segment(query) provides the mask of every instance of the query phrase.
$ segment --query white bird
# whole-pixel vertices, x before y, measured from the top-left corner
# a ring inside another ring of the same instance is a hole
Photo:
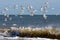
[[[10,17],[9,20],[12,20],[12,17]]]
[[[59,16],[60,14],[60,13],[56,13],[56,16]]]
[[[6,16],[6,13],[3,9],[0,13],[5,16]]]
[[[22,5],[21,7],[21,12],[24,13],[24,9],[25,9]]]
[[[7,16],[7,14],[5,13],[2,15]]]
[[[5,6],[4,11],[8,11],[8,8],[6,7]]]
[[[18,9],[18,5],[14,5],[14,8],[15,10]]]
[[[18,30],[20,29],[16,27],[12,27],[9,29],[14,30]]]
[[[31,4],[30,6],[29,4],[27,8],[28,10],[29,12],[32,8]]]
[[[6,12],[0,11],[1,15],[2,14]]]
[[[27,29],[31,30],[32,28],[31,27],[27,27]]]
[[[41,7],[41,11],[43,11],[43,7]]]
[[[48,0],[47,0],[45,4],[46,9],[48,6]]]
[[[54,28],[52,26],[48,26],[44,28],[47,29],[52,30]]]
[[[48,6],[48,0],[47,0],[44,7],[43,8],[43,17],[46,21],[47,17],[46,14]]]
[[[7,13],[7,18],[9,18],[9,15]]]
[[[36,12],[38,10],[33,9],[31,12],[30,16],[33,16]]]
[[[26,27],[22,27],[21,30],[24,30],[25,28]]]
[[[9,17],[7,13],[8,9],[9,11],[8,7],[5,7],[3,10],[3,15]]]
[[[53,10],[56,8],[51,8]]]
[[[23,16],[20,16],[20,18],[23,18]]]
[[[46,19],[47,19],[47,18],[46,14],[43,14],[43,18]]]
[[[19,27],[19,29],[22,29],[22,27]]]
[[[6,17],[4,21],[8,21],[8,19]]]
[[[20,10],[19,16],[20,14],[21,16],[24,12],[24,8],[25,10],[24,6],[21,5]]]
[[[14,16],[19,16],[16,14],[14,14]]]
[[[5,17],[7,14],[3,9],[0,13],[4,15]]]
[[[24,10],[25,9],[24,6],[21,5],[21,10]]]
[[[6,23],[1,24],[4,26],[6,26]]]
[[[17,10],[18,9],[18,5],[16,5],[18,4],[14,5],[14,10]],[[17,14],[13,14],[16,16],[17,16]]]
[[[13,24],[13,26],[17,26],[17,24]]]

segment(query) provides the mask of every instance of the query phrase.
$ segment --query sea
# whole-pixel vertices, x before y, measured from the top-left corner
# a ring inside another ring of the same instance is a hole
[[[36,15],[32,16],[28,15],[9,15],[8,17],[3,15],[0,15],[0,28],[9,28],[15,26],[16,27],[34,27],[32,28],[36,27],[40,27],[38,28],[43,27],[49,26],[56,27],[60,27],[60,15],[55,16],[57,15],[47,15],[47,19],[44,19],[42,15]],[[8,20],[5,20],[6,19]],[[15,24],[16,25],[14,25],[14,24]]]

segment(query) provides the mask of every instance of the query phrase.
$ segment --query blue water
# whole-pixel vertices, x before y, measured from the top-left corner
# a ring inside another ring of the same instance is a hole
[[[16,28],[17,27],[30,27],[28,26],[33,27],[43,27],[47,26],[60,27],[60,16],[52,15],[47,15],[47,19],[45,20],[42,15],[36,15],[32,16],[28,15],[19,15],[21,16],[17,15],[19,16],[9,15],[8,20],[9,21],[4,21],[4,19],[8,17],[1,15],[0,16],[0,27],[3,28],[8,28],[13,26],[13,24],[17,24]],[[12,17],[12,20],[9,20],[9,17]],[[4,26],[3,23],[7,24]]]

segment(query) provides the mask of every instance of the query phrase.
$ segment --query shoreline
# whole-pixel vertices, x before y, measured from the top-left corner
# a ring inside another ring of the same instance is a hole
[[[32,28],[34,29],[30,28],[17,28],[13,27],[8,29],[6,28],[0,28],[0,32],[2,32],[2,33],[6,31],[9,33],[13,31],[21,33],[20,34],[19,38],[20,37],[28,37],[32,38],[33,37],[37,38],[38,37],[43,38],[47,38],[56,39],[60,39],[60,31],[52,28],[53,29],[46,29],[42,28],[44,29],[38,28]]]

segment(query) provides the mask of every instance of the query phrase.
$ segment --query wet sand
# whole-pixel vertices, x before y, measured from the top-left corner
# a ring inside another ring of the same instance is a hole
[[[18,37],[12,38],[14,37],[10,38],[12,37],[6,37],[4,38],[0,38],[0,40],[57,40],[59,39],[55,39],[43,38],[37,38],[39,37],[35,38],[30,38],[22,37],[24,38],[20,37]]]

